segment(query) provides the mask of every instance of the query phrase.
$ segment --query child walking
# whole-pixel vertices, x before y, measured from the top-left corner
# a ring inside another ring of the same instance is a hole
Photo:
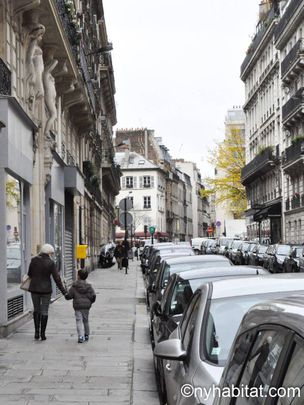
[[[87,270],[79,269],[77,275],[77,281],[74,282],[65,297],[68,300],[73,298],[73,307],[75,311],[76,325],[78,336],[78,343],[82,343],[89,340],[90,331],[89,326],[89,311],[91,307],[92,303],[94,303],[96,299],[96,295],[94,290],[90,284],[86,282],[88,275]]]

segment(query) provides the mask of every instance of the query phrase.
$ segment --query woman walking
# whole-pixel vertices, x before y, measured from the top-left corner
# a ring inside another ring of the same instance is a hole
[[[35,328],[35,339],[38,340],[41,336],[41,340],[46,340],[45,334],[48,318],[48,310],[52,292],[51,279],[51,274],[59,290],[61,291],[64,296],[67,292],[62,284],[60,276],[55,267],[55,262],[51,259],[51,255],[54,254],[54,249],[52,245],[48,244],[44,244],[41,249],[40,253],[36,256],[32,258],[28,271],[28,275],[31,279],[29,290],[31,293],[32,300],[34,308],[33,316]]]

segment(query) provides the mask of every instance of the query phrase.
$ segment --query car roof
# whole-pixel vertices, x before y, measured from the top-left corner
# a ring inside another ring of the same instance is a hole
[[[192,250],[187,250],[186,252],[184,251],[178,251],[162,254],[160,255],[161,259],[161,261],[165,260],[180,257],[186,257],[193,256],[194,254]]]
[[[223,276],[241,276],[246,275],[251,276],[249,275],[265,274],[265,275],[270,273],[268,271],[259,266],[250,266],[243,265],[239,266],[223,267],[210,268],[206,267],[206,268],[197,269],[188,271],[180,272],[177,273],[179,277],[184,278],[182,279],[189,280],[194,279],[202,277]]]
[[[286,273],[282,274],[274,274],[252,277],[246,277],[246,280],[241,278],[230,280],[229,279],[216,281],[212,283],[213,291],[212,298],[220,298],[237,296],[261,294],[270,292],[291,291],[304,291],[304,274],[296,273]]]
[[[260,304],[257,304],[250,308],[243,320],[240,329],[240,334],[245,330],[250,329],[254,326],[266,324],[277,324],[293,330],[304,336],[304,294],[295,293],[287,297],[270,300]]]
[[[168,259],[166,263],[170,265],[173,264],[192,263],[203,262],[211,261],[209,262],[225,262],[229,261],[229,259],[223,256],[217,255],[194,255],[194,256],[182,258],[174,259]]]

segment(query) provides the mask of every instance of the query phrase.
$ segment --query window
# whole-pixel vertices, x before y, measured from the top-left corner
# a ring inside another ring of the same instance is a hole
[[[131,176],[126,176],[126,188],[133,188],[133,177]]]
[[[181,328],[182,340],[183,346],[185,350],[189,353],[189,349],[192,341],[194,330],[200,304],[200,299],[201,295],[197,294],[190,303],[186,311]]]
[[[150,196],[146,196],[142,198],[144,198],[144,203],[143,208],[146,209],[151,209],[151,198]]]
[[[303,392],[304,386],[303,388],[304,368],[304,345],[302,340],[299,340],[295,346],[285,377],[281,386],[287,389],[290,387],[295,387],[299,388],[300,393],[300,397],[295,397],[292,402],[293,405],[299,405],[303,403]],[[290,398],[279,398],[278,405],[290,405]],[[294,394],[298,395],[297,393]]]
[[[265,397],[271,385],[272,378],[282,350],[285,342],[286,333],[282,331],[268,331],[260,331],[251,351],[240,381],[238,386],[248,386],[249,388],[258,387],[256,388],[262,387],[262,392]],[[235,403],[237,405],[244,404],[253,405],[257,403],[255,398],[251,398],[238,398]],[[262,405],[266,402],[264,401],[258,403]]]
[[[150,188],[151,186],[151,177],[149,176],[143,176],[143,186],[146,188]]]

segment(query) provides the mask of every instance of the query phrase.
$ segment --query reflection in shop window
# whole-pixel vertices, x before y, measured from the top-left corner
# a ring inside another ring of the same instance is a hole
[[[21,282],[22,263],[21,248],[21,187],[19,181],[10,175],[7,175],[6,186],[6,215],[7,259],[7,277],[8,287],[12,286]]]

